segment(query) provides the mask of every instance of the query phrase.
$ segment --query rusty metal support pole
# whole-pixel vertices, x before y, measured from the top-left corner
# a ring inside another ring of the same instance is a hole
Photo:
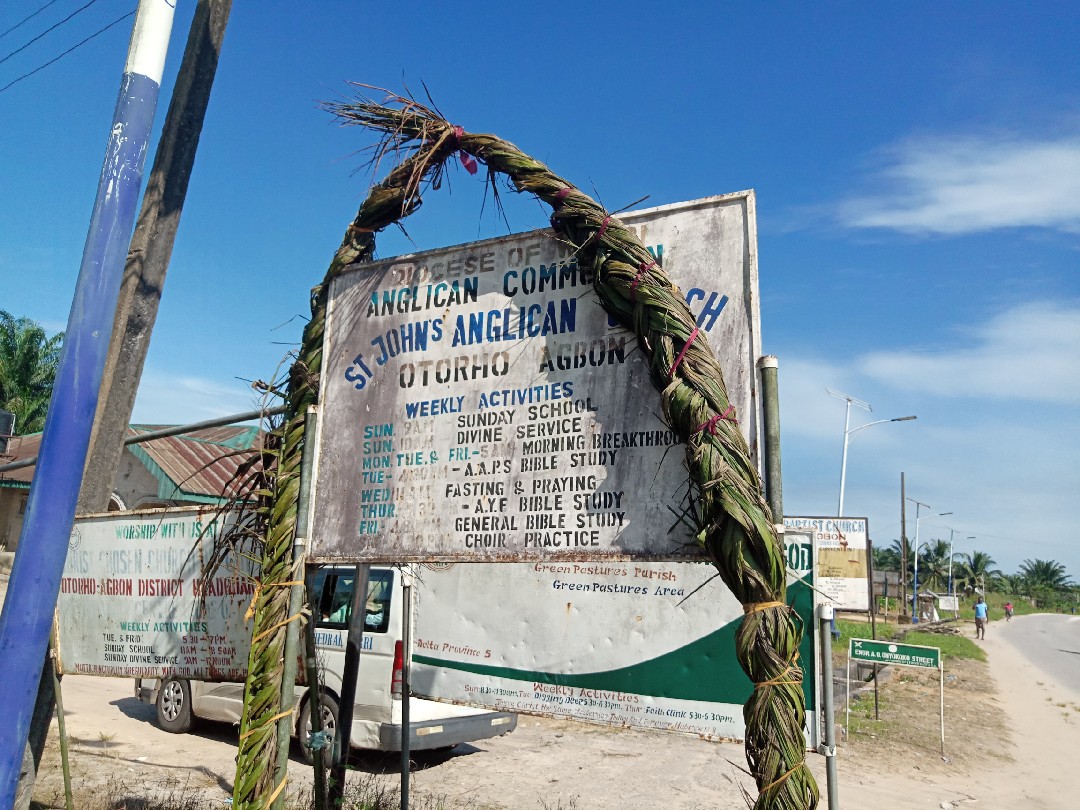
[[[764,428],[764,451],[766,496],[775,524],[782,526],[783,520],[779,398],[778,391],[778,359],[774,356],[763,356],[757,363],[761,376],[762,404]]]
[[[334,740],[334,753],[329,790],[329,806],[335,810],[341,806],[344,796],[346,767],[351,745],[351,736],[360,657],[363,643],[364,620],[368,589],[369,565],[358,565],[356,568],[352,609],[349,621],[337,729]]]
[[[826,775],[828,806],[829,810],[839,810],[838,783],[836,760],[835,729],[835,711],[834,707],[832,653],[831,643],[823,642],[821,658],[823,687],[823,702],[825,737],[824,743],[818,750],[826,757]],[[821,639],[830,638],[830,628],[834,613],[832,604],[826,603],[819,606],[819,614],[818,625]]]

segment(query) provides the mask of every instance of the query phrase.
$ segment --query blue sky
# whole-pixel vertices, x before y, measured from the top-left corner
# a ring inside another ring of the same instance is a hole
[[[780,357],[785,511],[793,515],[832,514],[836,509],[845,405],[825,392],[827,386],[873,404],[873,413],[852,410],[852,424],[911,414],[919,421],[876,426],[851,436],[845,512],[869,517],[874,542],[886,545],[899,535],[901,470],[910,496],[954,515],[922,521],[920,539],[956,538],[956,551],[987,550],[1007,572],[1029,558],[1058,559],[1080,580],[1076,511],[1080,505],[1080,54],[1080,14],[1068,3],[742,4],[521,4],[480,2],[468,6],[428,3],[235,3],[134,419],[152,422],[187,422],[247,409],[255,400],[244,380],[270,378],[301,331],[309,288],[320,279],[371,179],[356,151],[371,142],[360,130],[338,127],[318,104],[347,96],[349,80],[421,93],[424,81],[444,114],[470,131],[496,131],[616,210],[646,195],[657,205],[750,188],[757,191],[763,349]],[[59,330],[66,322],[130,29],[128,20],[0,94],[0,307]],[[383,256],[499,235],[506,227],[482,206],[483,185],[459,171],[406,225],[413,242],[390,232],[379,241]],[[0,66],[1,88],[133,8],[131,0],[102,0]],[[84,3],[61,0],[0,41],[0,59]],[[158,119],[161,125],[194,5],[180,1]],[[513,231],[543,226],[547,216],[524,198],[507,208]],[[0,9],[1,32],[44,3],[36,1]]]

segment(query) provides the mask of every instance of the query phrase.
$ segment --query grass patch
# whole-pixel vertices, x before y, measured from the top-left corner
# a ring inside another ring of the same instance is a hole
[[[832,641],[832,648],[834,652],[847,652],[850,638],[858,638],[867,639],[872,637],[871,624],[864,622],[841,620],[836,621],[837,628],[840,632],[840,638]],[[878,639],[885,640],[894,639],[897,635],[897,626],[878,620],[876,627],[876,634]]]
[[[923,646],[938,647],[945,660],[966,658],[981,661],[986,661],[986,654],[983,648],[970,639],[960,636],[916,631],[907,633],[903,638],[903,643]]]
[[[847,733],[850,737],[856,735],[874,738],[886,736],[893,730],[896,724],[896,716],[889,720],[892,702],[885,690],[879,690],[878,714],[880,719],[874,720],[874,697],[872,693],[864,693],[853,698],[850,705],[850,717],[848,721]],[[847,717],[842,705],[838,710],[838,714],[843,718]]]

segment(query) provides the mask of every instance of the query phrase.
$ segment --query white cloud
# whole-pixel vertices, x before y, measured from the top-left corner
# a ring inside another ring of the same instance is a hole
[[[172,376],[161,371],[148,369],[143,375],[136,400],[131,421],[135,423],[154,424],[187,424],[257,409],[260,403],[249,385],[238,380],[228,383],[192,376]]]
[[[856,366],[862,374],[893,387],[952,397],[970,397],[1078,404],[1080,400],[1080,304],[1036,302],[1018,306],[991,319],[988,323],[971,330],[971,346],[949,350],[872,352],[859,359]]]
[[[838,214],[843,225],[859,228],[883,228],[913,233],[960,234],[1012,227],[1033,226],[1075,232],[1080,231],[1080,137],[1041,141],[997,138],[956,137],[913,139],[884,151],[885,166],[876,178],[884,186],[882,190],[841,202]]]
[[[843,433],[844,403],[830,397],[826,391],[826,387],[842,387],[844,380],[850,379],[848,371],[825,361],[802,358],[786,358],[781,358],[778,374],[781,397],[781,414],[785,435],[797,434],[800,438],[831,441],[835,438],[838,449]]]
[[[906,474],[906,494],[953,515],[922,522],[922,539],[955,537],[958,551],[986,550],[1010,573],[1026,558],[1057,559],[1080,580],[1080,547],[1073,543],[1076,493],[1080,488],[1080,409],[1080,302],[1034,302],[1016,307],[962,331],[960,347],[867,353],[844,363],[781,353],[780,375],[784,511],[789,514],[833,514],[836,508],[843,432],[843,402],[827,396],[826,384],[872,402],[874,414],[853,410],[852,424],[917,413],[918,421],[876,427],[851,436],[844,509],[850,516],[868,516],[875,541],[887,544],[900,533],[900,471]],[[908,504],[908,537],[914,537],[914,507]]]

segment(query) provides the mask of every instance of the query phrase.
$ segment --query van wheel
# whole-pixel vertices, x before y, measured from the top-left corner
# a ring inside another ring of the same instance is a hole
[[[331,740],[331,745],[322,749],[324,766],[329,767],[330,762],[329,755],[332,749],[332,742],[337,733],[338,711],[338,703],[332,695],[324,693],[321,696],[321,722],[323,731],[327,732]],[[311,701],[307,701],[302,709],[298,724],[301,752],[304,760],[309,764],[314,764],[314,753],[307,743],[309,737],[311,733]]]
[[[165,730],[172,733],[186,733],[191,729],[193,721],[190,686],[188,680],[171,678],[162,682],[159,688],[156,703],[157,717],[159,725]]]

